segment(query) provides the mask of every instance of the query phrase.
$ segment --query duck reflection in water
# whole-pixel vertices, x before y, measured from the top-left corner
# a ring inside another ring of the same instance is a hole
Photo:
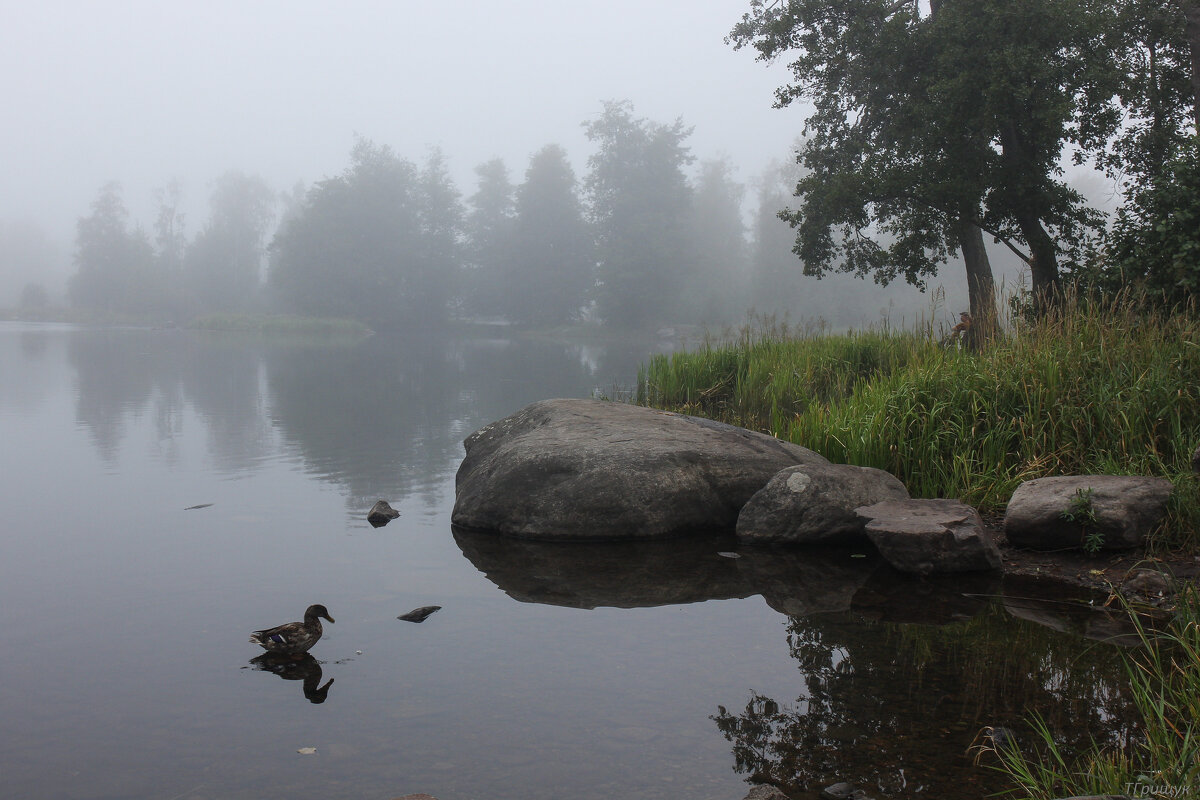
[[[330,678],[324,685],[320,685],[323,674],[321,664],[310,654],[281,655],[265,653],[250,660],[255,669],[274,673],[285,680],[302,680],[303,694],[311,703],[317,704],[324,703],[334,679]]]

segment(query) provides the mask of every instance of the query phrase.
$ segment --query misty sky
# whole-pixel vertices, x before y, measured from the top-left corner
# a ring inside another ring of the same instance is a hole
[[[722,40],[748,7],[748,0],[533,0],[433,2],[369,0],[172,1],[0,0],[0,69],[5,120],[0,185],[0,219],[35,220],[70,251],[74,225],[106,180],[120,180],[134,218],[152,224],[153,190],[173,177],[183,181],[190,235],[203,223],[211,180],[229,168],[259,174],[276,190],[336,174],[344,168],[356,133],[391,146],[401,155],[420,162],[431,145],[442,146],[463,195],[473,193],[473,166],[499,155],[518,183],[533,152],[551,141],[566,146],[581,176],[589,149],[580,122],[597,114],[604,100],[630,99],[638,116],[668,123],[678,117],[696,128],[690,143],[699,159],[728,155],[746,181],[772,159],[784,159],[803,122],[799,109],[773,110],[773,89],[787,78],[783,65],[765,66]]]

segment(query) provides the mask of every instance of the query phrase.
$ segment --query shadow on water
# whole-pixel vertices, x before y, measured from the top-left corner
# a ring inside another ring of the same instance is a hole
[[[305,653],[292,656],[285,656],[269,653],[265,653],[249,660],[255,670],[270,672],[287,681],[301,681],[303,696],[312,704],[320,704],[326,701],[331,686],[335,679],[331,678],[322,685],[323,671],[320,663],[311,654]]]
[[[731,746],[735,770],[751,781],[772,783],[799,798],[835,782],[851,782],[875,798],[983,796],[1007,787],[998,772],[977,766],[972,748],[988,725],[1021,731],[1030,712],[1042,714],[1068,750],[1083,750],[1092,740],[1115,747],[1129,745],[1131,712],[1118,649],[1104,643],[1121,642],[1133,631],[1128,619],[1051,584],[980,574],[921,580],[895,572],[874,553],[840,549],[740,547],[730,536],[629,543],[560,543],[512,539],[487,533],[455,530],[455,540],[465,556],[499,588],[516,600],[578,608],[658,606],[761,595],[770,607],[784,616],[787,647],[806,688],[796,697],[777,698],[752,690],[747,700],[720,703],[711,718]]]

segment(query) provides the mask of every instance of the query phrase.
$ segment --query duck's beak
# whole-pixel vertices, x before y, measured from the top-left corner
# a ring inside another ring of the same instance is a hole
[[[331,616],[325,615],[324,614],[324,619],[331,623],[334,623],[335,621]]]

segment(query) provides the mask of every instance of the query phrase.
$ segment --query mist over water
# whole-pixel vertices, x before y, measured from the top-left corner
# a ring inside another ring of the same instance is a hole
[[[1028,709],[1042,710],[1072,743],[1119,736],[1124,706],[1115,652],[1024,619],[1085,631],[1088,623],[997,603],[997,586],[913,586],[845,553],[742,551],[728,538],[571,548],[451,531],[449,517],[463,436],[533,400],[630,386],[638,362],[676,342],[560,344],[541,338],[462,338],[320,342],[143,329],[93,329],[0,323],[0,409],[6,529],[0,561],[0,616],[5,632],[0,710],[10,735],[0,757],[6,792],[27,797],[261,797],[266,773],[274,795],[388,797],[424,791],[440,798],[739,798],[751,774],[768,774],[813,789],[844,779],[876,788],[877,797],[908,797],[918,784],[937,797],[978,797],[998,787],[993,773],[973,767],[965,750],[984,724],[1016,726]],[[261,668],[249,631],[293,620],[318,601],[335,617],[308,662],[275,671]],[[374,530],[364,516],[380,497],[402,512],[398,520]],[[418,626],[395,617],[427,604],[443,608]]]

